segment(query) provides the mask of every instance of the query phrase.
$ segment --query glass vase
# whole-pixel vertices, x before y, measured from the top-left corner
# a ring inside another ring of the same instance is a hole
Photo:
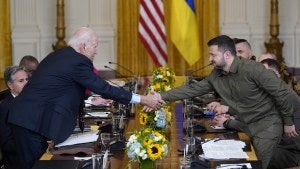
[[[139,164],[139,169],[155,169],[155,161],[149,160],[151,159],[147,159],[145,160],[141,160],[141,162]]]

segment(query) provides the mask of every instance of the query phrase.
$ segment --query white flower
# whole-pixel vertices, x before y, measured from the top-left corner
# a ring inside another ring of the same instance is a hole
[[[147,153],[146,155],[145,153],[142,157],[143,160],[147,159],[148,157]]]
[[[138,156],[143,157],[146,153],[146,151],[144,149],[142,150],[138,153]]]
[[[140,152],[140,148],[137,148],[133,151],[137,154],[141,153]]]
[[[131,135],[128,141],[129,143],[133,143],[137,138],[136,135],[132,134],[134,135]]]
[[[171,89],[170,85],[166,86],[165,87],[166,92],[167,91],[171,90]]]
[[[163,75],[157,75],[158,80],[159,79],[162,79],[163,77]]]
[[[166,71],[166,75],[169,76],[170,76],[170,72],[168,71]]]

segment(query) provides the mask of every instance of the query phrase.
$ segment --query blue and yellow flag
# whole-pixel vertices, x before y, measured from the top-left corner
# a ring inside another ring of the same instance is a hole
[[[197,62],[200,58],[201,57],[200,52],[199,35],[198,30],[198,26],[196,17],[195,12],[194,0],[173,0],[171,6],[171,18],[170,33],[171,39],[181,54],[188,63],[190,65],[192,65]]]

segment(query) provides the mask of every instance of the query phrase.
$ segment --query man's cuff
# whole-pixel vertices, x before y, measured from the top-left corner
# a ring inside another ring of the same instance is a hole
[[[229,123],[231,120],[232,119],[227,119],[227,120],[223,122],[223,127],[228,128]]]
[[[291,117],[289,118],[284,118],[283,121],[284,125],[286,125],[290,126],[294,125],[293,118]]]
[[[132,93],[132,97],[130,103],[135,104],[137,104],[141,102],[141,96],[138,94]]]

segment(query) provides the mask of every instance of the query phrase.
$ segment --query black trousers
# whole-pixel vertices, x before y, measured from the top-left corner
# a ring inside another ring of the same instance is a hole
[[[290,150],[282,148],[277,147],[275,152],[269,164],[268,169],[280,169],[293,167],[300,166],[300,152],[295,150]]]
[[[19,158],[19,169],[31,169],[35,163],[45,152],[48,146],[46,138],[38,133],[32,131],[22,127],[16,125],[12,125],[12,129],[16,144],[17,153]]]

